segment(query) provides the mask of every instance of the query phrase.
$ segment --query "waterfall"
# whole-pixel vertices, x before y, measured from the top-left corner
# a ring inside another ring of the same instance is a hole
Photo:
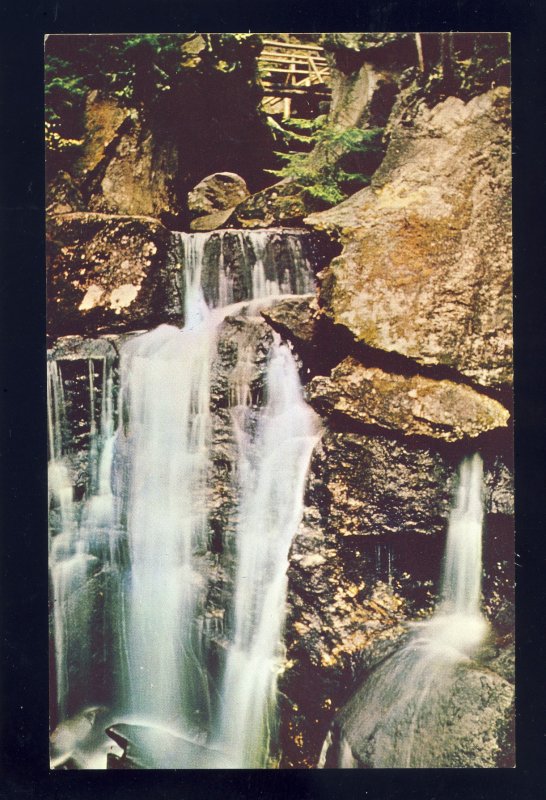
[[[176,744],[167,766],[221,766],[266,766],[274,742],[276,679],[281,663],[288,549],[302,514],[306,471],[318,433],[314,414],[303,400],[297,369],[289,348],[275,336],[266,363],[264,400],[260,402],[250,383],[256,371],[252,329],[260,324],[259,309],[285,296],[312,290],[313,276],[298,232],[274,230],[173,234],[175,260],[184,266],[178,283],[184,311],[184,328],[164,324],[147,333],[131,336],[121,345],[118,403],[115,407],[112,366],[105,361],[100,377],[90,360],[87,381],[90,400],[87,496],[75,517],[71,479],[60,451],[64,411],[62,361],[50,361],[50,488],[62,510],[60,529],[53,532],[51,569],[55,610],[71,604],[78,595],[88,617],[76,619],[78,652],[69,644],[72,621],[55,613],[55,656],[60,720],[82,709],[63,701],[67,694],[84,697],[85,703],[98,702],[79,686],[70,688],[69,672],[78,658],[91,665],[92,627],[102,620],[101,645],[106,663],[103,680],[110,683],[110,722],[138,725],[164,733],[136,737],[149,748],[147,765],[165,765],[165,735],[174,736]],[[213,501],[211,462],[214,416],[211,388],[221,332],[230,319],[249,327],[248,346],[241,345],[229,381],[228,418],[238,462],[230,480],[235,497],[233,585],[226,602],[229,624],[219,626],[209,612],[210,572],[215,563],[210,515]],[[89,587],[94,574],[108,575],[108,589],[99,621]],[[225,654],[210,651],[212,638],[222,634]],[[98,382],[102,390],[100,415],[95,402]],[[189,742],[193,743],[192,763],[185,763]]]
[[[238,559],[234,601],[235,635],[229,649],[222,698],[222,711],[219,742],[227,751],[235,764],[249,768],[266,766],[271,742],[274,738],[276,679],[281,660],[280,646],[285,602],[289,546],[302,514],[304,485],[310,456],[317,439],[317,425],[314,412],[304,403],[296,366],[288,348],[277,339],[271,351],[267,374],[267,402],[259,417],[255,437],[251,435],[243,407],[238,430],[240,498],[237,538]]]
[[[320,760],[320,766],[356,767],[359,762],[376,768],[427,767],[438,766],[438,753],[449,732],[444,732],[442,706],[458,666],[469,659],[485,636],[487,624],[480,612],[481,577],[482,571],[481,548],[483,513],[483,464],[480,455],[476,454],[461,462],[455,501],[450,515],[441,584],[440,601],[434,614],[426,621],[412,624],[407,640],[397,652],[376,669],[362,687],[340,712],[336,721],[338,732],[337,749],[333,747],[331,734],[325,745]]]
[[[96,422],[95,359],[88,359],[89,419],[89,451],[88,498],[82,509],[78,510],[74,501],[71,455],[65,446],[68,422],[61,365],[53,359],[48,362],[48,434],[50,457],[48,476],[50,500],[55,522],[50,531],[50,564],[53,610],[53,633],[56,667],[57,709],[61,719],[91,697],[92,624],[96,609],[98,588],[92,579],[99,569],[103,551],[113,519],[113,499],[110,488],[114,428],[112,395],[113,391],[112,364],[106,359],[102,359],[101,411],[99,426]]]

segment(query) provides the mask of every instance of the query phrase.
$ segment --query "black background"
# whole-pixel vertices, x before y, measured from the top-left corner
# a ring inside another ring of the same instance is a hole
[[[166,798],[181,800],[228,798],[319,800],[339,797],[436,800],[444,798],[538,800],[545,795],[546,776],[545,649],[546,588],[544,544],[546,538],[545,421],[546,373],[544,335],[546,267],[542,236],[546,223],[544,153],[546,138],[544,85],[546,38],[546,6],[542,0],[473,0],[430,1],[370,0],[334,5],[334,0],[312,3],[254,0],[243,5],[229,0],[151,0],[127,4],[90,0],[86,3],[0,0],[0,300],[1,304],[0,455],[2,497],[0,503],[0,751],[0,798],[103,798],[107,800]],[[428,31],[512,31],[513,72],[516,371],[517,685],[517,767],[513,770],[156,771],[50,772],[48,765],[47,594],[44,207],[43,148],[43,34],[195,31],[209,32]]]

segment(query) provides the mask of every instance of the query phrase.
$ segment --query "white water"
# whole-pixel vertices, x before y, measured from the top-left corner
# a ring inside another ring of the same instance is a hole
[[[55,536],[50,535],[50,564],[53,610],[53,632],[56,668],[56,683],[58,713],[61,720],[88,698],[91,675],[91,645],[93,612],[96,599],[89,580],[100,564],[99,551],[107,540],[113,517],[113,500],[109,484],[112,459],[113,433],[112,368],[107,358],[102,361],[102,406],[100,422],[97,427],[95,414],[94,359],[88,359],[89,396],[91,472],[88,478],[89,497],[79,515],[75,506],[69,454],[64,451],[62,430],[66,423],[65,397],[61,367],[55,360],[48,362],[48,439],[50,458],[48,471],[49,503],[58,510],[57,530]],[[77,685],[69,679],[70,670],[77,673]]]
[[[228,652],[227,665],[223,688],[219,744],[229,755],[235,765],[251,768],[267,766],[271,743],[275,734],[275,708],[277,675],[282,663],[281,638],[284,615],[289,547],[303,512],[304,485],[311,453],[317,439],[318,428],[315,414],[304,402],[296,366],[288,348],[277,340],[272,348],[267,374],[267,402],[259,418],[255,437],[250,432],[244,406],[237,408],[240,500],[237,533],[237,568],[234,605],[235,635]]]
[[[487,624],[480,612],[482,561],[481,555],[483,514],[483,462],[477,453],[461,463],[457,493],[449,522],[439,604],[431,619],[413,625],[407,642],[394,655],[378,668],[340,714],[341,737],[338,746],[338,767],[358,766],[352,752],[358,749],[358,742],[373,743],[367,757],[375,768],[412,767],[435,767],[435,756],[422,734],[441,737],[443,720],[439,717],[439,703],[450,685],[456,666],[471,657],[487,632]],[[326,764],[328,753],[322,752],[321,763]]]
[[[301,516],[306,472],[317,434],[313,413],[304,403],[295,363],[288,348],[276,340],[269,356],[265,407],[252,409],[253,342],[241,349],[230,382],[233,428],[239,454],[236,480],[238,499],[236,578],[233,599],[233,629],[228,646],[225,673],[218,686],[211,686],[207,641],[218,620],[203,614],[208,590],[211,427],[211,367],[215,357],[219,329],[227,316],[253,315],[280,295],[311,290],[312,278],[297,235],[287,234],[291,263],[282,269],[273,259],[271,242],[279,231],[230,232],[231,249],[227,246],[228,232],[177,235],[179,252],[184,264],[184,329],[164,325],[146,334],[130,338],[122,347],[120,369],[121,384],[117,433],[113,428],[112,376],[105,366],[102,381],[104,399],[100,424],[90,401],[90,488],[76,533],[70,530],[70,554],[61,567],[53,556],[52,570],[56,607],[63,607],[71,594],[84,593],[99,553],[102,567],[117,577],[110,597],[117,617],[105,616],[105,638],[119,659],[111,655],[115,719],[159,726],[228,753],[233,767],[265,766],[275,724],[276,677],[280,666],[288,550]],[[66,646],[71,622],[61,618],[56,626],[56,658],[60,719],[66,719],[67,668],[76,655]],[[53,475],[57,474],[56,424],[63,407],[58,365],[51,362],[51,430]],[[89,642],[91,618],[76,620],[81,650]],[[213,235],[221,240],[215,264],[205,254]],[[72,488],[67,474],[62,485],[67,506],[72,509]],[[235,238],[244,264],[230,261]],[[89,393],[94,398],[94,371],[89,369]],[[52,539],[57,548],[70,521]],[[80,571],[72,567],[72,557],[79,559]],[[225,764],[225,755],[218,755],[218,766]],[[90,599],[83,604],[88,611],[93,607]]]

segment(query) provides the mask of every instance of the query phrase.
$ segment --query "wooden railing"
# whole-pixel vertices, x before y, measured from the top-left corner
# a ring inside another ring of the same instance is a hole
[[[264,47],[258,58],[258,66],[261,82],[264,88],[264,99],[261,107],[269,114],[282,113],[285,119],[291,115],[291,99],[298,95],[312,95],[319,99],[330,100],[329,80],[330,73],[323,49],[318,45],[293,43],[266,39],[264,43]]]

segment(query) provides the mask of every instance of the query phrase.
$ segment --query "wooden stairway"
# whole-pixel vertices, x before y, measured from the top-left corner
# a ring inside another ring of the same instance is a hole
[[[316,99],[330,100],[331,95],[329,85],[330,73],[323,49],[319,45],[292,43],[277,40],[265,39],[264,47],[258,58],[258,68],[261,82],[264,88],[264,97],[261,108],[268,114],[282,114],[283,118],[291,117],[292,99],[300,95],[311,95]]]

